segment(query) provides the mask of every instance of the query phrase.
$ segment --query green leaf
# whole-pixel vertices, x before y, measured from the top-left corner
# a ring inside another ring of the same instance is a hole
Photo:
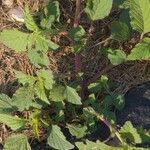
[[[5,114],[0,114],[0,122],[4,123],[5,124],[13,130],[17,130],[22,128],[26,125],[27,121],[27,120],[19,118],[20,117],[17,117]]]
[[[29,110],[30,106],[31,108],[33,104],[32,98],[33,100],[34,94],[33,88],[27,87],[22,87],[18,89],[13,96],[12,99],[13,100],[12,105],[17,107],[20,112],[21,110],[21,112],[25,110]]]
[[[140,136],[137,131],[137,129],[133,127],[132,123],[129,121],[127,121],[122,128],[121,127],[120,133],[122,137],[123,138],[127,140],[128,141],[129,140],[131,142],[137,143],[141,143],[142,141],[141,137]]]
[[[89,105],[90,104],[94,105],[96,103],[96,99],[95,94],[91,93],[93,94],[90,94],[85,102],[85,105]]]
[[[148,131],[144,129],[142,128],[144,127],[141,127],[137,129],[138,134],[139,133],[142,140],[142,143],[148,143],[150,140],[150,131],[148,129]]]
[[[53,74],[51,70],[48,70],[42,69],[37,72],[37,77],[38,75],[39,80],[42,80],[45,88],[48,90],[52,89],[53,88],[53,84],[55,83]]]
[[[109,95],[105,96],[105,97],[102,104],[105,109],[108,110],[111,105],[112,107],[113,103],[113,98]]]
[[[86,140],[86,143],[81,142],[77,142],[75,143],[79,150],[125,150],[123,148],[119,147],[113,147],[105,144],[105,143],[98,141],[96,143],[88,140]]]
[[[56,125],[52,125],[52,128],[47,140],[47,144],[48,144],[52,147],[59,150],[69,150],[74,148],[74,144],[73,146],[70,142],[68,142],[58,126]]]
[[[66,87],[66,93],[67,101],[73,104],[77,105],[81,105],[82,103],[81,104],[81,99],[75,89],[71,87],[67,86]]]
[[[109,50],[108,57],[110,61],[113,65],[118,65],[126,61],[126,55],[124,51],[117,49],[118,50],[113,50],[113,52],[110,48]]]
[[[25,51],[27,50],[28,38],[29,34],[19,31],[16,29],[9,29],[7,30],[3,30],[0,35],[0,43],[2,43],[7,46],[7,47],[12,49],[16,51],[16,52],[20,52]]]
[[[69,131],[72,135],[73,136],[74,136],[79,139],[80,138],[84,137],[85,136],[87,132],[86,133],[87,129],[87,126],[81,126],[79,123],[78,125],[72,124],[67,124],[67,129],[68,127]]]
[[[85,107],[87,108],[83,108],[83,117],[86,122],[86,124],[88,127],[89,132],[92,133],[94,130],[95,132],[96,120],[96,114],[95,110],[91,107]]]
[[[128,55],[127,60],[149,60],[150,58],[150,38],[144,38],[141,42],[136,45],[135,48],[132,49],[131,54]]]
[[[83,27],[80,25],[79,26],[75,28],[71,28],[69,31],[70,36],[76,41],[80,41],[83,37],[85,35],[85,31]]]
[[[122,94],[118,94],[116,93],[112,95],[113,99],[113,102],[115,106],[118,110],[122,110],[124,108],[125,104],[125,100],[123,95]]]
[[[100,93],[102,89],[102,85],[100,83],[94,82],[96,83],[91,83],[88,87],[89,92],[92,93],[97,94],[95,93]]]
[[[12,101],[10,97],[4,94],[0,94],[0,113],[9,113],[15,111],[16,111],[14,107],[13,109],[12,102]]]
[[[56,86],[54,86],[52,90],[50,92],[49,99],[50,97],[51,101],[53,101],[57,102],[65,100],[65,87],[60,85]]]
[[[36,31],[35,32],[39,30],[39,29],[35,22],[33,17],[32,16],[30,12],[29,7],[25,7],[25,24],[28,29],[32,31]]]
[[[45,52],[35,50],[31,49],[33,50],[28,51],[28,56],[32,64],[34,64],[36,67],[41,68],[41,66],[48,66],[50,64],[48,56],[44,53]]]
[[[102,19],[109,15],[110,11],[111,11],[112,7],[113,0],[87,0],[85,11],[91,20],[94,20],[92,21]]]
[[[20,71],[16,71],[15,69],[14,73],[15,71],[15,75],[17,79],[18,79],[20,83],[24,85],[27,84],[32,86],[35,82],[36,80],[36,78],[30,75],[24,73]]]
[[[150,16],[149,18],[150,10],[150,0],[130,0],[126,1],[128,2],[130,13],[131,20],[131,24],[134,30],[135,30],[141,33],[145,33],[150,32]]]
[[[43,79],[42,81],[41,79],[38,81],[37,82],[35,85],[35,89],[34,87],[35,91],[35,92],[39,99],[40,99],[45,102],[45,103],[50,104],[50,103],[47,97],[46,92],[44,85]]]
[[[53,103],[54,107],[53,106],[54,110],[54,111],[56,115],[54,116],[54,120],[58,123],[66,121],[64,120],[65,118],[64,110],[65,106],[65,103],[62,101],[60,101],[58,102]]]
[[[58,23],[59,21],[60,15],[59,2],[57,1],[53,1],[52,3],[51,1],[47,7],[48,15],[49,17],[53,16]]]
[[[133,31],[131,25],[131,21],[129,13],[129,11],[130,10],[127,9],[123,10],[119,18],[119,21],[125,23],[128,27],[130,35]]]
[[[104,109],[100,111],[102,112],[101,113],[104,117],[105,118],[112,124],[115,124],[117,119],[116,120],[116,116],[115,113],[109,110]]]
[[[126,41],[129,37],[130,36],[129,29],[126,23],[124,23],[120,21],[114,21],[111,25],[111,30],[112,38],[120,42]]]
[[[38,139],[39,141],[39,132],[40,134],[39,128],[40,124],[41,112],[40,110],[34,110],[36,111],[32,113],[30,117],[31,117],[31,121],[33,128],[34,134]]]
[[[28,139],[26,135],[22,134],[15,134],[17,135],[12,135],[5,139],[4,150],[31,150],[31,148],[28,142]]]
[[[43,18],[40,23],[40,24],[43,29],[51,29],[51,27],[53,23],[55,20],[55,16],[52,15],[47,18]]]
[[[123,109],[123,108],[125,104],[124,96],[121,94],[113,93],[112,95],[108,95],[104,98],[103,103],[103,107],[104,105],[105,109],[107,109],[111,106],[113,105],[119,110]]]
[[[35,46],[36,50],[41,51],[46,51],[50,49],[53,50],[55,50],[59,48],[59,45],[58,45],[53,42],[49,40],[45,39],[45,37],[41,35],[37,35],[36,38],[36,45]]]
[[[103,88],[108,91],[110,90],[109,87],[109,83],[110,85],[109,81],[110,82],[107,76],[106,75],[102,75],[100,79],[100,82]]]

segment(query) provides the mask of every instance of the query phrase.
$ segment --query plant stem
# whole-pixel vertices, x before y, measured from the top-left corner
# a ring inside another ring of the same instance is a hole
[[[107,66],[102,70],[100,70],[96,73],[94,77],[88,80],[87,80],[85,84],[86,84],[86,86],[90,85],[91,83],[97,81],[95,80],[99,80],[97,79],[102,75],[106,73],[114,67],[112,64],[110,64]]]
[[[88,80],[83,81],[82,87],[81,90],[82,88],[81,93],[81,98],[84,99],[85,99],[85,94],[87,89],[89,85],[99,79],[100,76],[106,73],[114,67],[112,64],[110,64],[103,69],[104,70],[99,70],[95,75],[94,77]]]
[[[95,44],[88,48],[87,51],[92,49],[95,48],[95,47],[100,45],[103,44],[107,43],[108,41],[112,39],[111,35],[110,37],[106,38],[106,39]]]
[[[76,6],[75,17],[73,27],[78,27],[79,26],[80,16],[81,12],[80,14],[81,8],[81,0],[76,0]]]
[[[79,24],[81,13],[80,14],[81,8],[81,0],[76,0],[76,6],[75,17],[73,27],[78,27],[79,25]],[[82,54],[79,53],[75,54],[75,72],[77,75],[80,71],[81,73],[82,64],[81,59],[81,55]]]

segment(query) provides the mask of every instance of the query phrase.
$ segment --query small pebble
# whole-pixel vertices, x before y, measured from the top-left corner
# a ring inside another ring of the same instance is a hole
[[[16,8],[11,9],[9,12],[11,19],[12,19],[19,22],[24,22],[24,19],[25,15],[23,10],[19,7],[14,7]]]

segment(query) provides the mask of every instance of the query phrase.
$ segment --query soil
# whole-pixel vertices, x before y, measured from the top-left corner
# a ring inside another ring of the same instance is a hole
[[[117,123],[121,126],[127,121],[131,121],[134,126],[137,127],[141,127],[141,126],[145,129],[150,129],[150,82],[144,84],[134,88],[128,91],[125,95],[125,106],[123,110],[119,111],[116,112],[117,118]]]

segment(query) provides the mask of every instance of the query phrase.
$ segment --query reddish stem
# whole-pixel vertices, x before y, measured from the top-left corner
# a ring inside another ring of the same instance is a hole
[[[79,24],[81,13],[80,14],[81,8],[81,0],[76,0],[76,6],[75,17],[73,27],[78,27],[79,25]]]
[[[89,85],[99,79],[101,75],[105,74],[106,73],[114,67],[111,63],[110,65],[109,65],[102,70],[100,70],[96,73],[94,77],[88,80],[83,81],[82,87],[81,90],[82,88],[81,93],[81,98],[84,99],[85,99],[86,95],[85,94]]]
[[[96,73],[94,77],[86,81],[85,85],[87,86],[99,79],[100,76],[106,73],[114,67],[112,64],[110,64],[102,70],[100,70]]]
[[[77,75],[79,72],[81,72],[82,64],[81,59],[81,55],[82,54],[78,53],[76,54],[75,55],[75,71]]]
[[[78,27],[79,25],[79,23],[81,15],[80,10],[81,12],[81,0],[76,0],[76,6],[75,17],[73,27]],[[75,54],[75,72],[77,75],[80,71],[81,72],[82,65],[81,58],[81,54],[79,53],[77,54]]]

